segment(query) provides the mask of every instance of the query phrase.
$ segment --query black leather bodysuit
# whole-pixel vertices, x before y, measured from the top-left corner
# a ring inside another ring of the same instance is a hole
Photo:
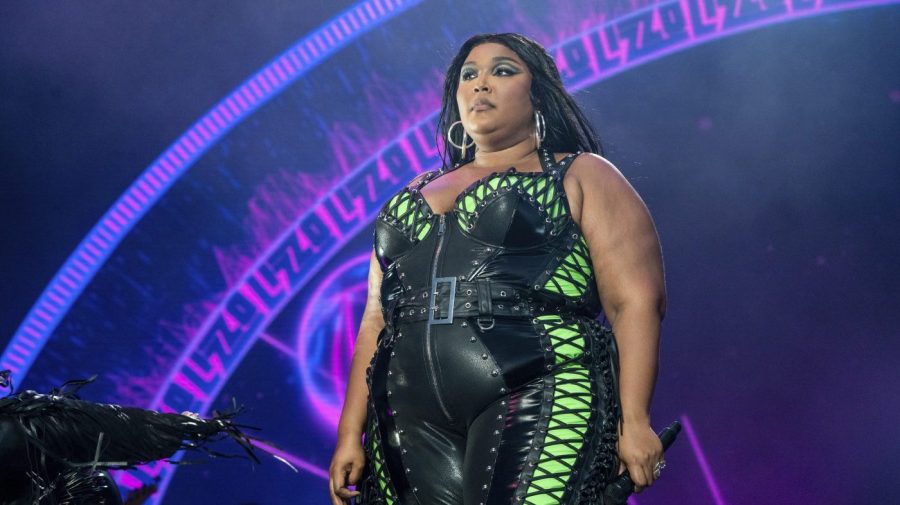
[[[473,505],[519,503],[528,504],[599,503],[601,491],[617,471],[616,447],[618,415],[615,347],[611,331],[596,320],[602,310],[587,245],[569,210],[562,181],[577,153],[556,162],[548,151],[541,151],[542,172],[519,172],[514,169],[493,173],[469,186],[446,215],[432,212],[419,190],[444,171],[431,172],[390,198],[375,223],[375,253],[383,272],[381,296],[385,325],[368,372],[369,406],[365,442],[367,462],[359,503]]]

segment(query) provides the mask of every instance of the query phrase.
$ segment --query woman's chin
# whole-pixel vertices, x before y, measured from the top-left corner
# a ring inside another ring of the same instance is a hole
[[[498,125],[493,121],[479,121],[471,123],[467,131],[473,138],[488,136],[498,131]]]

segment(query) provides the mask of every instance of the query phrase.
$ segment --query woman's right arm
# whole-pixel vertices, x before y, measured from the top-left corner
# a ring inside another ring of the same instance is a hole
[[[364,463],[364,455],[361,442],[366,416],[368,397],[368,389],[366,379],[366,371],[375,352],[377,337],[385,325],[380,298],[382,271],[373,251],[370,261],[367,300],[354,350],[344,405],[338,427],[338,438],[335,452],[330,469],[329,487],[333,505],[341,505],[342,500],[348,500],[360,492],[348,490],[347,486],[357,484],[361,475]]]

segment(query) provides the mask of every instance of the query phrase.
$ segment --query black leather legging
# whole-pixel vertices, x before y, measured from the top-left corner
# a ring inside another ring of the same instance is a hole
[[[557,504],[600,503],[601,490],[617,471],[616,444],[618,416],[615,345],[610,330],[585,317],[560,314],[544,314],[535,316],[496,318],[493,328],[482,330],[474,317],[459,318],[452,324],[440,325],[408,320],[381,334],[377,351],[367,373],[370,391],[369,417],[366,432],[367,468],[359,503],[427,504],[466,505],[521,503]]]

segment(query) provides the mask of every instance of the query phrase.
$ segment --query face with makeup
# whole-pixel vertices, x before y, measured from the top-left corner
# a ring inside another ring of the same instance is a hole
[[[463,127],[479,146],[491,144],[500,148],[520,141],[533,133],[533,107],[530,96],[532,76],[527,66],[515,52],[503,44],[495,43],[485,43],[472,48],[461,69],[456,97]]]

